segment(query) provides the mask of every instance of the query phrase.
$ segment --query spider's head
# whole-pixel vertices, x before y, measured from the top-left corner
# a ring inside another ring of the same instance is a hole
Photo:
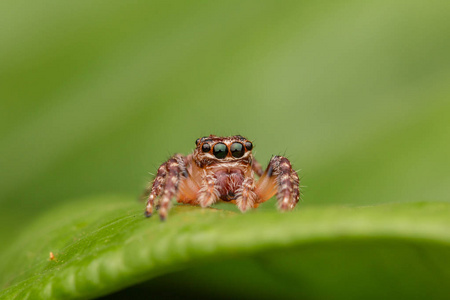
[[[252,142],[239,135],[228,137],[219,137],[212,135],[200,138],[196,140],[196,148],[194,152],[194,158],[199,165],[209,165],[213,163],[230,162],[242,161],[243,162],[251,162],[253,145]]]

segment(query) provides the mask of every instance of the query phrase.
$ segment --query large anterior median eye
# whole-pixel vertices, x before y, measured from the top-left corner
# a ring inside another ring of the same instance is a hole
[[[218,143],[214,146],[213,151],[213,153],[215,157],[221,159],[226,157],[228,153],[228,149],[226,145],[222,143]]]
[[[239,158],[243,156],[245,152],[244,146],[240,143],[236,142],[230,146],[230,151],[233,157]]]

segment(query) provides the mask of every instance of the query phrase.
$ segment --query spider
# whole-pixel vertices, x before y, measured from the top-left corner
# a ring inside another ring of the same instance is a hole
[[[196,147],[192,154],[185,156],[177,153],[160,166],[154,179],[146,205],[145,216],[150,217],[153,213],[154,208],[159,209],[160,220],[166,220],[171,199],[175,197],[179,203],[198,205],[202,207],[207,207],[219,201],[229,202],[237,205],[240,210],[244,212],[252,208],[256,208],[276,194],[278,202],[278,208],[283,211],[293,209],[298,202],[300,195],[298,174],[293,170],[290,162],[287,158],[280,156],[273,156],[270,161],[265,171],[252,155],[253,143],[242,136],[220,137],[212,135],[195,140]],[[155,200],[159,197],[158,204],[155,208]],[[259,177],[259,181],[255,181],[255,173]]]

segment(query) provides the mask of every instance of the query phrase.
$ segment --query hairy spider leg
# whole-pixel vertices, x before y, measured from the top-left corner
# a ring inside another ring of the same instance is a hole
[[[290,163],[288,159],[283,157],[279,157],[279,173],[277,177],[278,185],[277,197],[278,201],[279,208],[282,210],[287,210],[293,208],[297,202],[294,198],[294,193],[295,195],[294,189],[299,187],[294,187],[292,176],[293,171]]]
[[[299,201],[301,192],[300,189],[299,184],[300,186],[300,180],[298,175],[297,172],[293,171],[292,172],[292,180],[294,189],[293,192],[293,199],[295,203],[293,204],[296,205]]]
[[[147,202],[145,215],[148,217],[152,216],[155,201],[158,196],[160,196],[159,203],[160,210],[159,214],[162,221],[166,219],[171,199],[178,193],[178,187],[181,179],[189,177],[189,175],[186,166],[186,157],[180,154],[176,154],[165,163],[160,166],[153,184],[151,192]]]
[[[160,205],[159,214],[161,221],[166,219],[170,203],[172,198],[176,195],[180,178],[180,165],[175,156],[174,158],[169,159],[167,163],[167,173],[165,185],[160,200]]]
[[[266,170],[257,183],[255,191],[258,197],[257,199],[257,203],[262,203],[268,200],[276,194],[278,202],[278,206],[280,210],[288,210],[293,208],[298,201],[299,195],[299,181],[297,173],[293,169],[288,159],[281,156],[273,156]]]
[[[155,179],[154,179],[150,194],[147,201],[146,209],[145,213],[146,217],[150,217],[152,215],[154,206],[154,202],[156,198],[160,195],[165,183],[167,172],[167,162],[164,162],[158,169]]]

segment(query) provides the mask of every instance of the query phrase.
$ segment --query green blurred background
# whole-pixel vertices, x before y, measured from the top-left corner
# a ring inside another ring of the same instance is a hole
[[[2,247],[9,244],[25,225],[49,208],[88,195],[111,194],[139,195],[152,172],[174,152],[190,153],[197,137],[211,134],[222,135],[240,134],[254,140],[256,156],[264,166],[273,154],[286,154],[303,177],[304,199],[300,206],[332,204],[347,205],[370,205],[389,202],[422,201],[450,201],[450,1],[106,1],[2,0],[0,5],[0,234]]]

